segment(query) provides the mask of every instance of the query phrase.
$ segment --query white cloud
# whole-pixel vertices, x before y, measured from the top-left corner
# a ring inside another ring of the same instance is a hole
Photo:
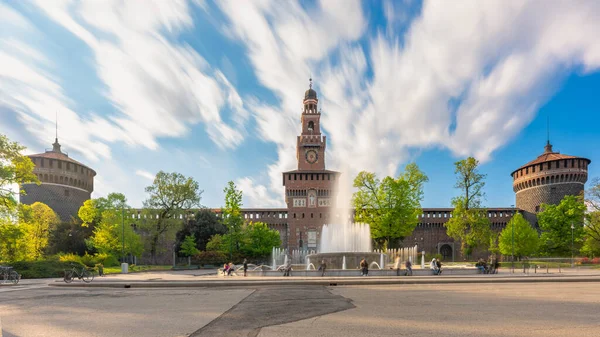
[[[280,98],[279,105],[252,104],[260,108],[252,110],[264,139],[276,143],[279,157],[277,163],[269,166],[269,192],[272,198],[281,198],[281,172],[295,167],[295,136],[299,131],[300,106],[308,72],[313,72],[323,112],[323,126],[328,134],[329,168],[349,169],[345,175],[353,175],[360,170],[376,171],[380,174],[394,174],[401,163],[407,159],[409,149],[447,148],[457,156],[473,155],[483,161],[489,160],[494,151],[515,137],[534,117],[538,109],[555,91],[566,74],[581,69],[587,72],[597,71],[600,62],[600,3],[585,1],[573,3],[535,1],[525,2],[466,2],[458,6],[451,2],[425,2],[420,16],[412,21],[404,36],[378,33],[369,38],[369,53],[353,41],[363,38],[365,20],[359,4],[346,2],[342,4],[323,1],[315,8],[304,9],[295,3],[219,2],[223,11],[232,22],[224,29],[247,46],[251,63],[260,82]],[[389,4],[384,9],[389,22],[404,18]],[[252,180],[244,182],[248,187],[262,190],[264,186]],[[347,17],[341,25],[339,17]],[[254,203],[261,206],[262,201],[258,199]]]
[[[203,122],[212,141],[222,148],[235,148],[243,139],[243,127],[247,114],[239,94],[220,71],[211,67],[195,50],[185,44],[170,42],[181,30],[191,28],[193,24],[187,1],[129,1],[77,2],[68,1],[56,2],[38,1],[39,5],[47,15],[83,41],[93,50],[97,74],[107,87],[104,93],[119,113],[111,118],[111,122],[119,128],[127,131],[128,136],[121,139],[131,145],[142,145],[154,150],[158,146],[157,137],[179,137],[189,133],[189,125]],[[230,109],[236,125],[232,126],[223,121],[220,113]],[[100,122],[104,128],[109,124]],[[110,136],[107,141],[116,140]]]
[[[142,170],[138,170],[134,173],[139,176],[147,179],[151,181],[154,181],[155,177],[155,175],[149,172]]]

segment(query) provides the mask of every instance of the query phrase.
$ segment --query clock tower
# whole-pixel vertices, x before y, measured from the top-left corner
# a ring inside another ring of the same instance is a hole
[[[321,231],[323,225],[331,222],[331,209],[335,202],[334,188],[339,176],[339,172],[326,170],[325,165],[325,159],[326,137],[322,135],[320,127],[321,111],[318,110],[318,102],[317,93],[312,87],[312,78],[304,95],[301,119],[301,131],[297,139],[296,154],[298,166],[296,170],[283,172],[283,184],[285,188],[285,195],[288,214],[287,248],[291,249],[312,250],[318,250]]]
[[[321,111],[318,110],[318,100],[316,91],[312,87],[312,78],[310,81],[309,88],[305,93],[303,102],[303,106],[301,118],[301,122],[302,128],[301,135],[297,137],[297,154],[298,170],[325,170],[325,158],[326,136],[322,136],[320,128],[320,123]]]

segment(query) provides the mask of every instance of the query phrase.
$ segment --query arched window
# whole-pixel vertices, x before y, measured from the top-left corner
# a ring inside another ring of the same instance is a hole
[[[309,121],[308,126],[308,130],[312,132],[313,130],[314,132],[314,123],[313,121]]]

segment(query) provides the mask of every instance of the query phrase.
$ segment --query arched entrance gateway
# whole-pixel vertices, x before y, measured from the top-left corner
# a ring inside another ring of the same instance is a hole
[[[438,246],[438,253],[442,255],[442,261],[446,261],[450,260],[454,262],[454,250],[453,248],[454,244],[452,243],[440,243]]]

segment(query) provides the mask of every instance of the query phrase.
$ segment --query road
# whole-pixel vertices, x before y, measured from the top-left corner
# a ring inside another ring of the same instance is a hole
[[[51,337],[68,335],[124,337],[141,336],[335,336],[499,336],[598,336],[600,326],[597,317],[600,306],[600,288],[597,283],[552,283],[473,284],[412,284],[383,286],[370,285],[335,287],[313,286],[285,286],[242,288],[171,288],[149,289],[65,288],[46,287],[42,285],[25,285],[21,289],[9,290],[0,286],[0,316],[4,337],[39,336]]]

